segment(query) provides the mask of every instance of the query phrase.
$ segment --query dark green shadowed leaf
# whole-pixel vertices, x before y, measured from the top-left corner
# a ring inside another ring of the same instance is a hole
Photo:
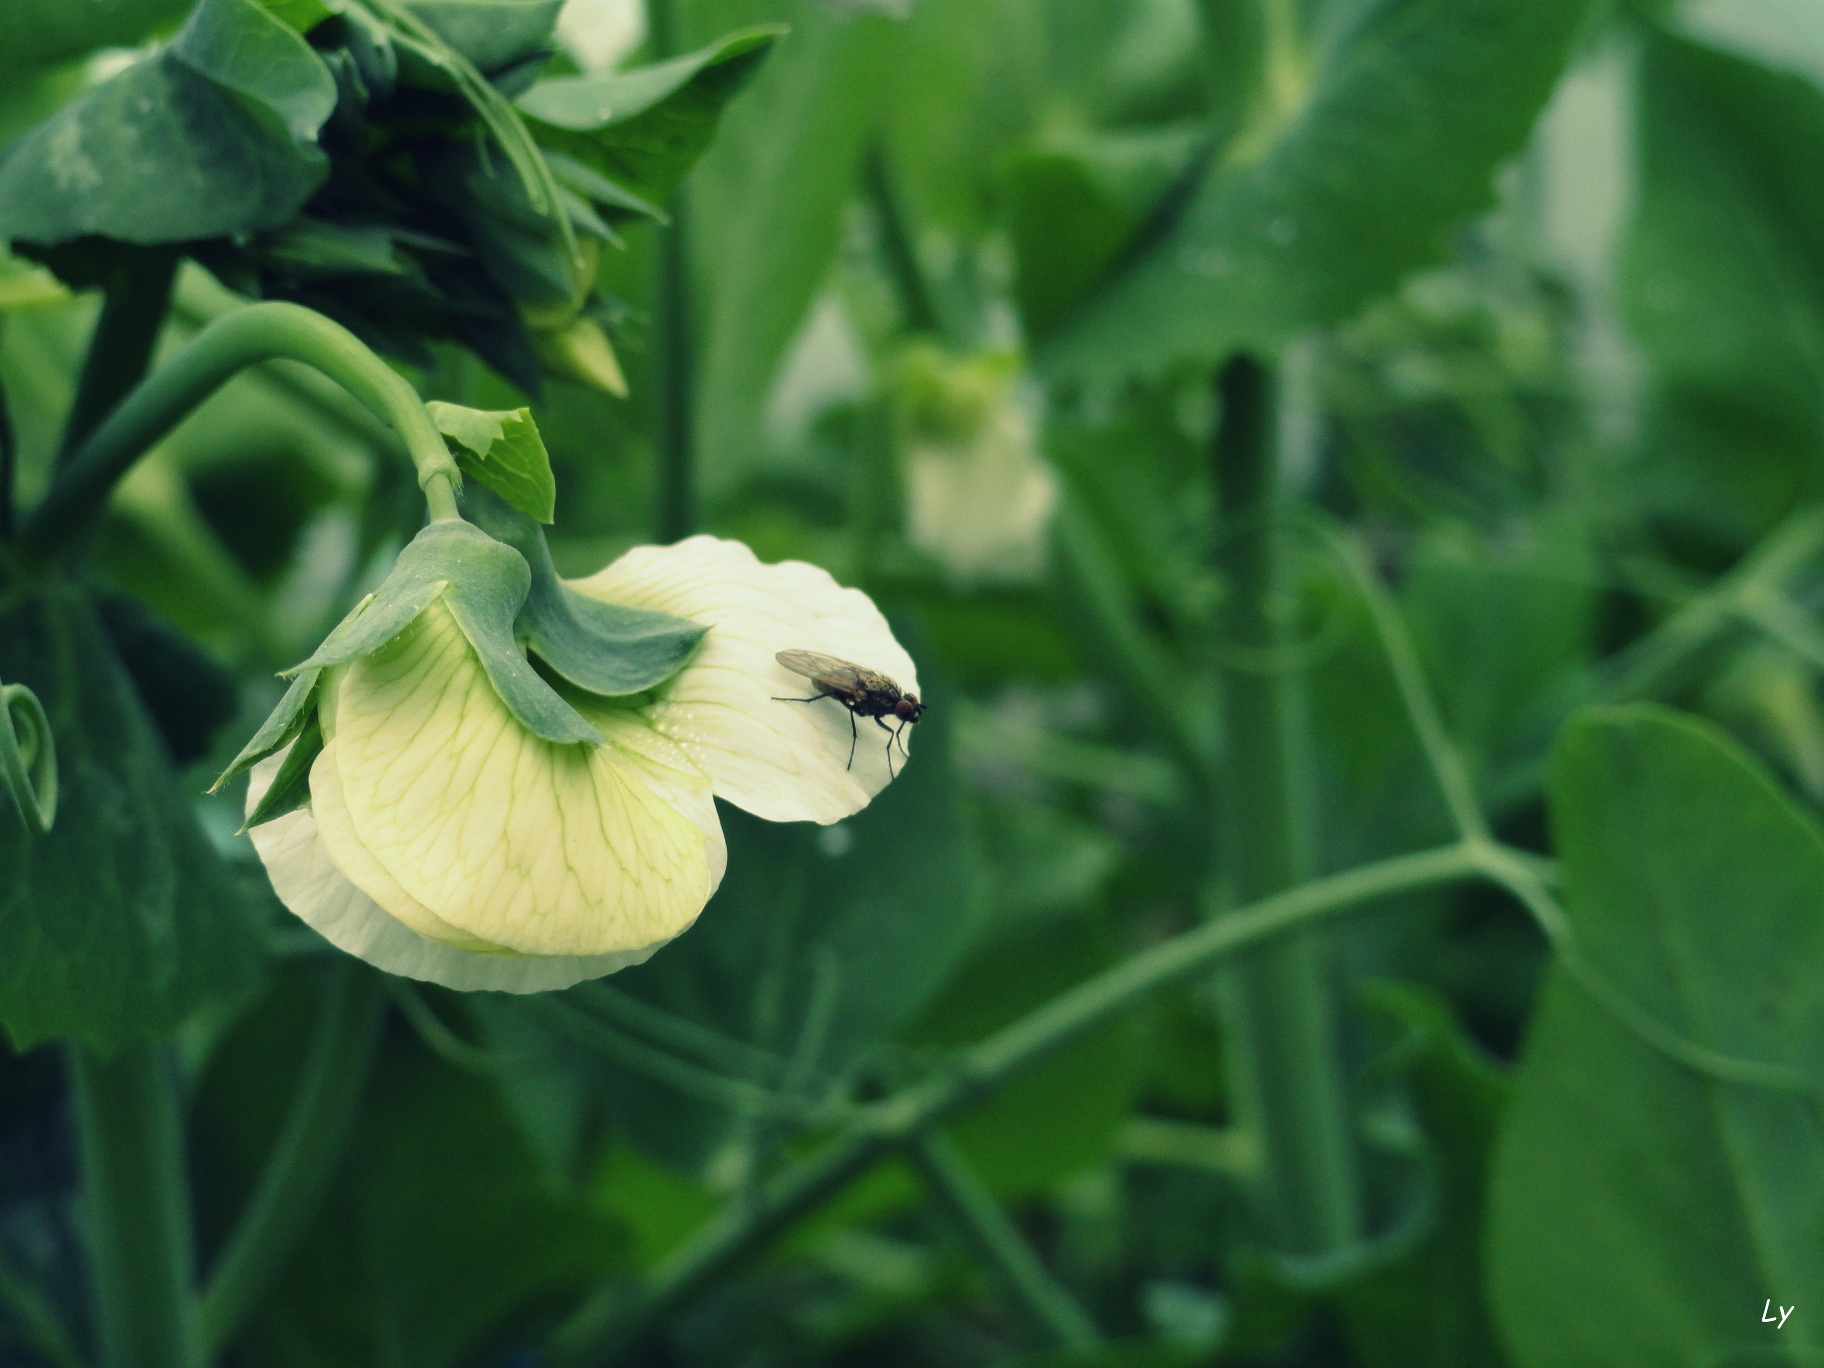
[[[808,5],[800,11],[793,32],[759,74],[691,179],[691,202],[710,246],[694,255],[705,283],[700,361],[699,440],[706,497],[728,492],[754,471],[766,448],[767,397],[817,292],[824,286],[854,199],[865,149],[897,80],[902,26],[880,14],[847,15]]]
[[[1052,375],[1082,378],[1114,367],[1122,374],[1154,375],[1180,361],[1210,362],[1239,346],[1271,344],[1302,328],[1344,317],[1409,271],[1443,255],[1445,231],[1491,205],[1495,167],[1519,148],[1558,75],[1587,9],[1586,0],[1398,0],[1372,7],[1351,32],[1312,58],[1316,67],[1294,104],[1244,130],[1216,161],[1171,228],[1058,331],[1039,359]]]
[[[252,0],[204,0],[169,48],[136,64],[72,103],[20,140],[0,165],[0,236],[49,246],[93,233],[136,244],[178,241],[273,228],[291,217],[323,180],[328,163],[315,142],[315,133],[336,105],[335,83],[328,69],[304,40]]]
[[[31,67],[49,67],[102,47],[135,45],[146,37],[158,26],[180,20],[192,0],[120,0],[107,4],[72,4],[65,0],[8,0],[0,6],[0,72],[9,73]]]
[[[1586,711],[1567,727],[1552,755],[1552,818],[1575,937],[1595,969],[1650,1016],[1700,1047],[1792,1072],[1810,1082],[1811,1094],[1722,1080],[1671,1058],[1620,1023],[1561,967],[1553,969],[1530,1032],[1494,1163],[1489,1251],[1491,1301],[1511,1355],[1522,1368],[1601,1368],[1622,1363],[1707,1368],[1726,1363],[1810,1364],[1824,1352],[1824,1284],[1824,1150],[1816,1090],[1824,1074],[1824,833],[1740,749],[1709,725],[1654,707]],[[1782,1330],[1758,1320],[1766,1300],[1800,1309]]]
[[[295,144],[310,145],[336,105],[333,78],[315,54],[292,30],[249,0],[206,0],[166,50],[170,55],[216,84],[245,98],[252,107],[265,107],[278,115]]]
[[[558,577],[542,530],[522,513],[469,486],[463,493],[464,512],[489,534],[520,552],[531,568],[531,585],[515,624],[516,635],[562,678],[588,691],[607,696],[633,695],[658,685],[682,668],[708,628],[662,612],[604,602],[574,591]]]
[[[434,400],[426,407],[464,474],[489,488],[514,508],[544,524],[554,521],[556,487],[547,452],[529,409],[483,411]]]
[[[440,595],[468,640],[495,689],[518,720],[540,738],[557,743],[602,743],[601,735],[533,670],[514,641],[513,622],[526,598],[530,575],[524,556],[470,524],[459,520],[429,524],[401,553],[391,573],[372,599],[352,612],[294,672],[346,663],[370,654],[398,634]]]
[[[453,1368],[508,1363],[599,1275],[626,1259],[625,1242],[613,1220],[550,1180],[509,1117],[493,1080],[453,1069],[396,1029],[380,1042],[369,1086],[334,1179],[237,1339],[235,1356],[266,1368]],[[199,1241],[205,1251],[221,1248],[251,1197],[290,1107],[297,1077],[308,1061],[318,990],[308,962],[277,977],[272,993],[234,1026],[211,1056],[196,1095],[193,1133],[199,1171]],[[461,1010],[440,996],[437,1010],[459,1023]]]
[[[1824,324],[1824,185],[1808,170],[1824,158],[1824,94],[1814,82],[1662,33],[1650,33],[1643,45],[1639,79],[1640,179],[1620,265],[1621,300],[1633,337],[1652,365],[1656,383],[1634,478],[1652,513],[1682,534],[1736,553],[1783,516],[1812,480],[1824,423],[1817,401],[1824,370],[1818,339]]]
[[[696,52],[665,63],[604,76],[560,78],[538,84],[518,100],[519,111],[539,126],[539,142],[573,158],[625,191],[651,203],[661,203],[708,144],[725,105],[740,90],[783,29],[768,26],[733,33]],[[623,207],[603,198],[606,208]]]
[[[541,51],[547,44],[565,0],[412,0],[408,9],[481,72],[496,72]]]
[[[0,622],[0,679],[32,688],[45,707],[57,747],[60,800],[56,823],[46,835],[32,838],[9,811],[0,823],[0,1025],[19,1048],[59,1035],[75,1035],[103,1049],[166,1034],[198,1007],[249,989],[260,965],[256,918],[198,826],[155,733],[83,594],[58,589],[16,603]]]
[[[1010,226],[1017,264],[1014,294],[1028,337],[1041,339],[1105,278],[1209,135],[1198,125],[1081,136],[1014,155],[1006,169]]]

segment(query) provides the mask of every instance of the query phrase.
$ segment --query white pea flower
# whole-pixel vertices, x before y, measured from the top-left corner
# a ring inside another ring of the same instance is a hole
[[[1032,400],[1015,357],[1002,354],[956,356],[924,343],[908,348],[900,365],[899,428],[905,466],[908,540],[938,560],[955,584],[1018,583],[1036,579],[1043,566],[1047,526],[1057,498],[1056,478],[1038,452]]]
[[[298,671],[290,695],[231,771],[253,765],[247,803],[254,844],[283,903],[333,943],[387,971],[456,988],[527,992],[561,988],[638,963],[691,925],[719,883],[727,859],[714,796],[769,820],[833,823],[864,807],[891,777],[885,744],[852,746],[851,717],[838,701],[784,702],[813,692],[774,659],[779,650],[811,650],[866,664],[916,692],[916,669],[869,598],[807,563],[761,564],[743,544],[705,536],[631,551],[591,578],[559,582],[531,524],[492,504],[477,518],[499,541],[466,523],[434,524],[411,546],[375,601],[356,611]],[[532,569],[528,589],[500,551]],[[489,581],[494,560],[506,567],[502,586]]]

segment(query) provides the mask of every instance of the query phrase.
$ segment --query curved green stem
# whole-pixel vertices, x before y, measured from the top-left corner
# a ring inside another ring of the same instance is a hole
[[[236,1229],[210,1275],[197,1317],[197,1336],[204,1363],[211,1362],[228,1343],[281,1266],[316,1207],[340,1157],[366,1081],[385,993],[380,976],[347,960],[334,966],[325,987],[316,1037],[281,1132]]]
[[[611,1362],[722,1272],[752,1253],[893,1151],[1154,989],[1210,968],[1222,959],[1352,907],[1412,890],[1484,875],[1482,851],[1465,843],[1378,862],[1304,884],[1230,913],[1143,951],[1074,988],[973,1047],[936,1074],[864,1109],[827,1147],[790,1167],[742,1201],[728,1206],[658,1267],[644,1297],[630,1308],[620,1275],[603,1285],[556,1334],[550,1347],[553,1364],[567,1368]]]
[[[1439,708],[1429,688],[1405,622],[1355,538],[1319,524],[1333,550],[1349,574],[1370,613],[1374,629],[1393,676],[1408,719],[1458,832],[1467,840],[1486,838],[1489,832],[1464,757],[1444,725]]]
[[[984,1259],[996,1268],[1031,1319],[1059,1348],[1086,1350],[1102,1342],[1098,1330],[1072,1294],[1045,1268],[997,1200],[947,1137],[935,1131],[917,1137],[907,1150],[935,1197],[948,1209]]]
[[[78,537],[100,511],[114,485],[141,456],[209,395],[242,369],[267,360],[288,359],[310,365],[338,383],[399,433],[415,466],[434,521],[458,518],[454,493],[461,483],[454,461],[412,387],[344,327],[313,311],[290,303],[270,302],[248,306],[209,325],[119,404],[82,447],[28,521],[21,537],[20,555],[25,564],[46,564]]]
[[[181,1122],[170,1062],[158,1044],[133,1043],[105,1060],[83,1044],[71,1043],[69,1057],[79,1135],[84,1231],[91,1259],[102,1368],[198,1368],[191,1222]]]

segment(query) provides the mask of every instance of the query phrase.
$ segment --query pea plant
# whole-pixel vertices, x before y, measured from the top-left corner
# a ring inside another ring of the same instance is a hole
[[[1572,1368],[1815,1362],[1824,1354],[1824,626],[1824,22],[1787,0],[133,0],[100,7],[15,0],[0,8],[0,1202],[0,1368],[549,1368],[902,1365]]]

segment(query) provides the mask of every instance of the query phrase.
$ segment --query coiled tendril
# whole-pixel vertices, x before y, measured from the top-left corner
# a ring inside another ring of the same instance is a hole
[[[44,709],[35,694],[26,685],[0,685],[0,777],[28,830],[34,835],[44,835],[54,823],[58,797],[57,768],[53,738]]]

